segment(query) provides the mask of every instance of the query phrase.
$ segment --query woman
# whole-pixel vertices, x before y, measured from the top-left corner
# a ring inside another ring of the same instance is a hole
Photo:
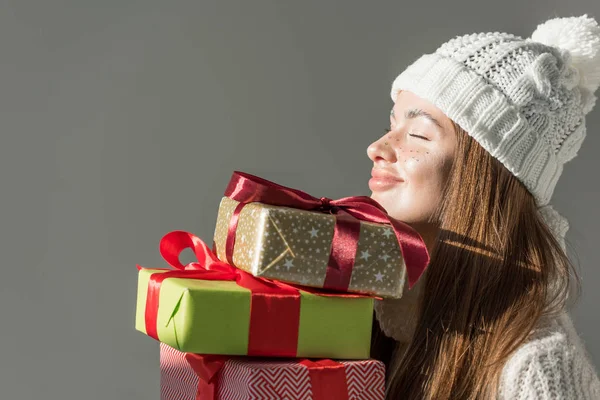
[[[595,105],[594,93],[600,83],[600,28],[594,19],[584,16],[552,19],[539,26],[529,40],[499,32],[458,36],[416,61],[395,79],[391,92],[394,104],[390,117],[390,129],[367,149],[373,164],[372,197],[383,205],[391,216],[411,224],[422,236],[430,250],[431,262],[421,280],[399,300],[384,300],[377,303],[372,353],[388,366],[387,399],[600,399],[600,384],[596,371],[567,314],[567,301],[579,296],[579,279],[565,253],[564,235],[569,225],[548,203],[564,164],[575,156],[585,136],[585,116]]]

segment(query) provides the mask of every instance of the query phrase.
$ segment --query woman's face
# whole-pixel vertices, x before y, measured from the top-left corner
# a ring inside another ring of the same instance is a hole
[[[452,164],[456,143],[456,137],[451,120],[436,106],[408,91],[400,91],[390,115],[390,131],[368,147],[367,151],[369,158],[373,161],[372,178],[369,182],[369,186],[372,191],[371,197],[382,205],[391,217],[409,223],[426,223],[438,206]]]

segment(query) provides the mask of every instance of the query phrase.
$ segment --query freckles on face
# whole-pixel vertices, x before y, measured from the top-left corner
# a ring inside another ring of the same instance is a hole
[[[387,143],[392,145],[397,155],[397,161],[400,165],[399,168],[402,172],[403,178],[408,185],[418,185],[422,188],[429,186],[438,186],[443,177],[446,166],[450,160],[444,152],[436,151],[436,148],[431,149],[424,145],[418,145],[418,143],[400,144],[400,139],[394,139],[393,135],[388,135],[387,139]]]
[[[400,143],[401,139],[395,133],[389,133],[383,138],[385,146],[389,146],[397,155],[397,159],[405,164],[403,168],[419,168],[418,163],[423,160],[431,160],[431,151],[425,146],[420,146],[414,143]]]

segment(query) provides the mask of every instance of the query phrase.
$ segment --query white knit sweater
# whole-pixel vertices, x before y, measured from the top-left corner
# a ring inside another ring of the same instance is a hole
[[[499,400],[542,400],[549,399],[600,400],[600,380],[583,342],[577,333],[569,314],[565,311],[556,319],[541,322],[528,341],[516,351],[505,365],[501,377],[499,396]]]

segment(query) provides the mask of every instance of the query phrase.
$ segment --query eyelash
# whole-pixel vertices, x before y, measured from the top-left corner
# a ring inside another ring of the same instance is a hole
[[[409,136],[416,137],[424,140],[429,141],[429,139],[425,137],[420,135],[410,134],[409,135]],[[391,132],[391,129],[387,128],[384,129],[385,134]]]

